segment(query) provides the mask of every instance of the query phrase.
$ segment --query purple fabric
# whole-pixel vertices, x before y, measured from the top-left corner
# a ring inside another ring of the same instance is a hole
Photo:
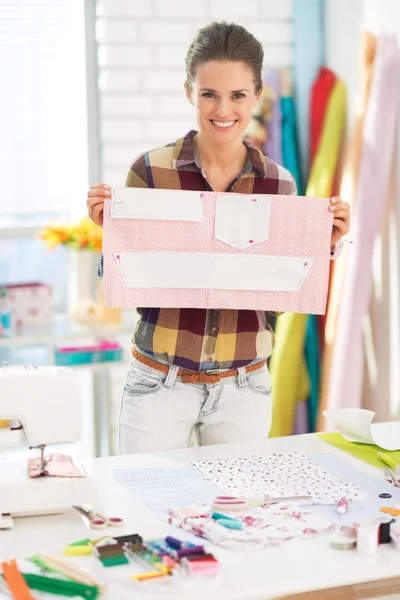
[[[264,83],[271,88],[275,95],[275,100],[273,104],[273,116],[271,121],[267,123],[268,137],[265,146],[265,154],[280,165],[282,165],[281,128],[280,90],[280,78],[279,71],[275,69],[269,70],[264,78]]]
[[[309,433],[309,423],[308,406],[308,402],[306,401],[304,402],[297,402],[296,406],[295,417],[293,432],[294,435],[303,434]]]

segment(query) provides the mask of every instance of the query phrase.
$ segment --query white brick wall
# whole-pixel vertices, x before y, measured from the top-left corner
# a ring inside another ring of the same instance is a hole
[[[199,27],[220,19],[238,22],[248,28],[263,43],[265,54],[265,66],[287,67],[292,65],[292,22],[293,0],[197,0],[193,3],[189,0],[98,0],[96,31],[98,44],[100,125],[102,148],[102,171],[104,180],[111,184],[121,184],[125,179],[127,170],[132,159],[141,152],[174,140],[191,128],[196,128],[194,110],[186,100],[183,85],[185,79],[184,60],[189,45]]]

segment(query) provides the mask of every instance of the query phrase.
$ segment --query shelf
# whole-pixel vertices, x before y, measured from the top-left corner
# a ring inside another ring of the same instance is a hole
[[[113,326],[99,325],[93,327],[81,326],[70,322],[67,315],[55,315],[54,321],[50,324],[29,328],[24,328],[16,334],[9,338],[0,338],[0,347],[8,347],[50,345],[69,340],[80,338],[105,338],[112,336],[123,334],[131,335],[134,325],[133,321],[130,325],[125,323]]]

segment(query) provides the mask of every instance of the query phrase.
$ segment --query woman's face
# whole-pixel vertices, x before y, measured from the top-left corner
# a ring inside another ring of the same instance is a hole
[[[257,105],[260,98],[260,93],[256,94],[255,90],[253,70],[244,63],[235,61],[210,61],[198,66],[195,79],[192,84],[191,92],[186,88],[187,97],[196,109],[196,115],[200,132],[210,138],[217,143],[230,143],[242,137],[252,117],[252,112]]]

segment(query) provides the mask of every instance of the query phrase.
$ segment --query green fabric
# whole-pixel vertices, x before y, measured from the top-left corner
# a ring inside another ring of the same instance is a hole
[[[383,469],[387,466],[382,462],[378,456],[378,452],[381,451],[388,455],[400,465],[400,450],[394,451],[388,451],[381,448],[379,446],[346,441],[338,431],[333,433],[322,433],[314,434],[320,439],[331,444],[349,454],[375,467]]]
[[[320,365],[319,344],[317,319],[316,315],[309,315],[307,323],[305,345],[304,351],[310,382],[310,395],[308,399],[309,429],[310,432],[314,432],[316,427],[316,423],[318,412],[319,391],[320,373]]]

